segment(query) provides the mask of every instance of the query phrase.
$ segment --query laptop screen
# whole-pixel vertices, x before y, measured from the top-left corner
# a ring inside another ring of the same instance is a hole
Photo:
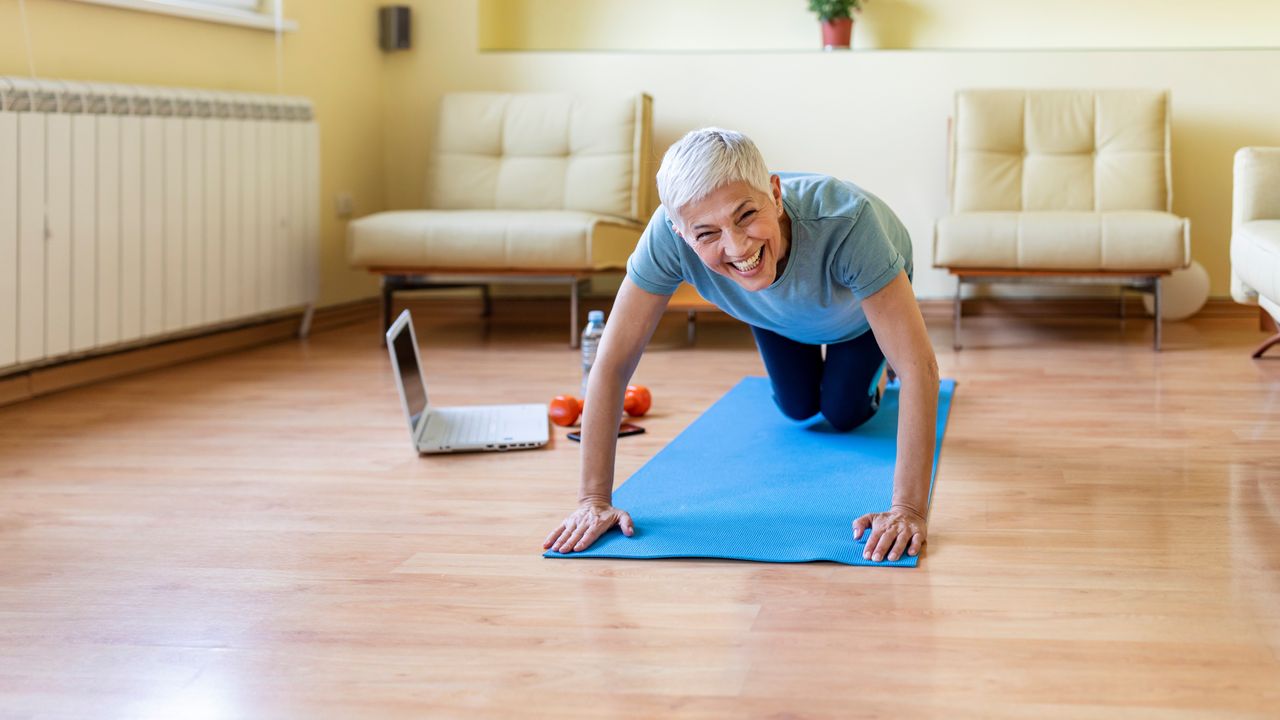
[[[411,431],[415,428],[419,419],[427,406],[427,397],[417,359],[417,354],[409,324],[405,323],[398,334],[394,337],[393,348],[409,416],[409,425]]]

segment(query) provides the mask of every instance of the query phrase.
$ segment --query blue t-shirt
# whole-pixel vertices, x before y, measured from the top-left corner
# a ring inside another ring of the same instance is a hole
[[[783,205],[791,221],[791,240],[787,263],[780,276],[769,286],[753,293],[705,266],[691,247],[676,234],[664,207],[657,209],[627,264],[627,276],[640,288],[654,294],[671,295],[682,281],[690,283],[702,296],[736,319],[805,344],[831,344],[853,339],[870,329],[860,302],[884,287],[902,270],[912,275],[912,245],[905,227],[882,200],[850,183],[818,174],[780,173]]]

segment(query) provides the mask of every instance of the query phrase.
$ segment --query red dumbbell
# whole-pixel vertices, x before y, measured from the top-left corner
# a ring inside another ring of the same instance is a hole
[[[582,400],[573,395],[557,395],[550,401],[548,408],[548,414],[552,422],[558,426],[569,427],[577,423],[582,414],[584,404]],[[623,410],[629,417],[640,417],[646,414],[652,406],[652,395],[647,387],[640,385],[628,385],[625,392]]]
[[[575,425],[582,412],[582,401],[571,395],[557,395],[550,401],[548,414],[552,422],[558,426],[569,427]]]

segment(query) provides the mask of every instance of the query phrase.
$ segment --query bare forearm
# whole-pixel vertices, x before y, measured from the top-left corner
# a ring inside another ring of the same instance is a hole
[[[582,471],[579,501],[590,499],[611,502],[614,479],[614,467],[616,456],[617,428],[621,420],[624,389],[639,362],[619,363],[603,354],[589,376],[582,426]]]
[[[614,466],[616,451],[616,430],[621,418],[622,395],[625,379],[620,379],[617,372],[608,372],[606,368],[596,365],[589,378],[582,425],[582,470],[579,497],[580,501],[589,499],[611,502],[614,477]]]
[[[897,461],[895,469],[893,504],[911,509],[922,517],[926,516],[936,439],[937,397],[939,382],[936,366],[930,363],[914,369],[913,373],[901,377],[900,406],[897,446]]]
[[[579,499],[611,503],[618,427],[621,419],[624,387],[636,370],[645,347],[665,309],[668,297],[648,293],[635,286],[629,278],[624,278],[613,307],[609,322],[601,339],[597,357],[589,377],[582,424],[582,458]]]

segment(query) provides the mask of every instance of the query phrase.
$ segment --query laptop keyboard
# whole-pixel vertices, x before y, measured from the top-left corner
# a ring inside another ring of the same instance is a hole
[[[443,425],[438,432],[429,432],[430,439],[435,444],[448,447],[455,447],[461,445],[480,445],[504,441],[510,433],[511,412],[509,408],[497,407],[478,407],[476,408],[453,408],[436,412]]]
[[[496,428],[496,417],[494,412],[483,411],[465,411],[448,413],[449,425],[446,433],[442,440],[444,445],[452,446],[460,444],[472,444],[486,440],[491,441],[495,438]]]

